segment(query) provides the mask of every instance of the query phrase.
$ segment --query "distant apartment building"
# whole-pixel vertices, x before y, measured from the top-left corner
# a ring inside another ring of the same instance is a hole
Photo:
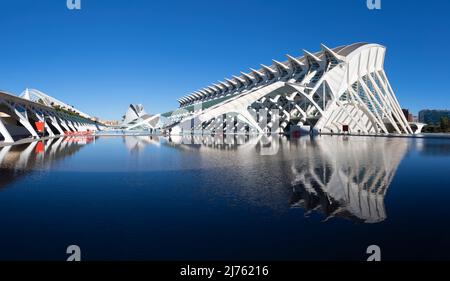
[[[404,115],[408,122],[414,122],[414,117],[412,113],[410,113],[408,109],[402,109],[402,111]]]
[[[115,120],[101,120],[101,124],[102,123],[107,126],[115,126],[119,125],[119,121]]]
[[[419,122],[428,124],[432,124],[436,125],[440,123],[441,116],[442,117],[446,117],[450,118],[450,110],[434,110],[424,109],[426,110],[421,110],[419,113]]]

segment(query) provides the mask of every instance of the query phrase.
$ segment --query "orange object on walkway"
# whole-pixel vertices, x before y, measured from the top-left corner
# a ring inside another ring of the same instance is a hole
[[[35,125],[38,132],[43,133],[44,131],[44,122],[40,121],[36,121],[38,122],[35,122]]]
[[[39,141],[36,146],[35,149],[35,153],[40,153],[44,152],[44,143],[41,141]]]

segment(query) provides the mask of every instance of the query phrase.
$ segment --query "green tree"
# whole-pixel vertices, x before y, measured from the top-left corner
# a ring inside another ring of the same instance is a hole
[[[447,117],[441,117],[440,120],[440,128],[442,132],[449,132],[450,130],[450,125],[449,118]]]

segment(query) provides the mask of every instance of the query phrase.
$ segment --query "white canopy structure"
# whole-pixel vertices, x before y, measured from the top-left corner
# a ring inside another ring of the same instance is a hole
[[[135,104],[137,105],[130,104],[130,105],[124,117],[124,119],[120,127],[124,128],[127,130],[139,130],[139,129],[143,130],[154,129],[159,121],[159,115],[150,115],[146,113],[144,108],[142,104]]]
[[[34,89],[30,89],[26,88],[19,97],[28,100],[45,105],[46,106],[53,107],[58,106],[62,108],[62,109],[71,110],[77,113],[81,116],[85,118],[92,118],[89,115],[65,103],[38,90]]]
[[[43,136],[55,137],[71,133],[75,133],[100,130],[101,125],[94,121],[86,114],[37,90],[26,89],[20,97],[4,92],[0,91],[0,143],[13,143],[22,139],[29,138],[39,138]],[[38,125],[43,126],[39,129]]]

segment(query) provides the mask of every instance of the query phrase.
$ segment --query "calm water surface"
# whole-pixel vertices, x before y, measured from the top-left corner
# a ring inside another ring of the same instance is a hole
[[[112,137],[63,138],[11,147],[0,148],[0,259],[41,259],[66,260],[66,246],[74,244],[81,246],[83,260],[179,260],[183,259],[246,260],[365,260],[367,246],[374,244],[381,246],[383,259],[450,259],[450,140],[327,136],[289,140],[281,137],[250,139],[244,137],[174,138],[170,139],[146,136]]]

